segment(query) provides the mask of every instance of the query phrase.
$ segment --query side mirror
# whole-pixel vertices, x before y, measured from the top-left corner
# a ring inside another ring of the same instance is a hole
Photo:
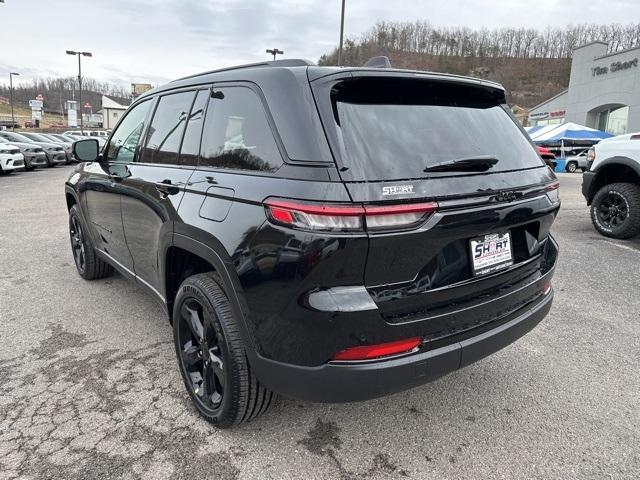
[[[72,150],[75,157],[77,160],[85,162],[92,162],[97,160],[99,155],[99,142],[95,139],[83,139],[74,142],[73,145]]]

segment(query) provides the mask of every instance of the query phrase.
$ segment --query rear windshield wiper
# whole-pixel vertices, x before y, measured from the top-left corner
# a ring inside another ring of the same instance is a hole
[[[425,172],[444,171],[473,171],[482,172],[489,169],[499,162],[497,158],[487,155],[481,155],[483,156],[466,157],[438,163],[428,166],[424,170]]]

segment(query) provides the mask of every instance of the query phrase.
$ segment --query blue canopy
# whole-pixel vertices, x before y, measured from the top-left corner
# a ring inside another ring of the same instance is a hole
[[[543,127],[533,132],[528,132],[535,143],[542,143],[546,144],[577,141],[586,141],[597,142],[603,139],[614,136],[612,134],[577,124],[570,122],[551,126]]]

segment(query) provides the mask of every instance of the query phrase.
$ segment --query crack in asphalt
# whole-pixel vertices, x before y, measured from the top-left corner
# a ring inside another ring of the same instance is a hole
[[[61,326],[53,326],[49,337],[37,347],[11,359],[0,361],[0,464],[0,478],[59,478],[70,479],[103,478],[180,478],[184,475],[205,477],[214,472],[219,479],[236,479],[240,472],[233,460],[242,454],[242,447],[233,446],[224,451],[212,452],[204,450],[210,430],[204,422],[192,413],[181,382],[177,375],[168,375],[166,366],[174,363],[172,343],[166,342],[146,346],[137,351],[95,350],[95,345],[84,336],[63,330]],[[179,445],[181,448],[167,449],[166,445]]]
[[[35,347],[10,359],[0,361],[0,478],[61,479],[69,480],[93,478],[207,478],[213,474],[220,480],[236,480],[240,474],[240,460],[247,456],[242,446],[232,445],[222,450],[212,452],[208,445],[213,430],[193,410],[178,373],[168,371],[166,366],[175,363],[172,342],[159,342],[136,350],[100,349],[99,342],[88,340],[85,335],[67,331],[59,324],[48,326],[48,336]],[[297,442],[314,455],[328,458],[337,471],[337,479],[358,480],[380,476],[384,478],[409,476],[407,471],[398,467],[387,453],[376,453],[368,467],[363,465],[361,472],[347,469],[338,455],[343,443],[336,423],[318,418],[305,437]]]

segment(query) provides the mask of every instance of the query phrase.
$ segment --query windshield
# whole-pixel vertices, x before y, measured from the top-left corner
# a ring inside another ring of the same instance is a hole
[[[51,143],[51,140],[41,135],[33,133],[24,133],[23,135],[35,141],[43,142],[47,142]]]
[[[14,139],[14,141],[26,143],[31,143],[34,141],[29,138],[25,137],[25,136],[14,132],[10,132],[11,138],[8,139],[10,140]]]
[[[345,179],[358,180],[391,180],[430,176],[424,170],[437,164],[463,159],[495,158],[497,162],[488,169],[488,173],[544,166],[535,150],[502,104],[505,99],[494,91],[475,86],[420,80],[365,78],[341,83],[334,87],[331,94],[343,162],[346,168]],[[450,174],[466,174],[463,167]]]

